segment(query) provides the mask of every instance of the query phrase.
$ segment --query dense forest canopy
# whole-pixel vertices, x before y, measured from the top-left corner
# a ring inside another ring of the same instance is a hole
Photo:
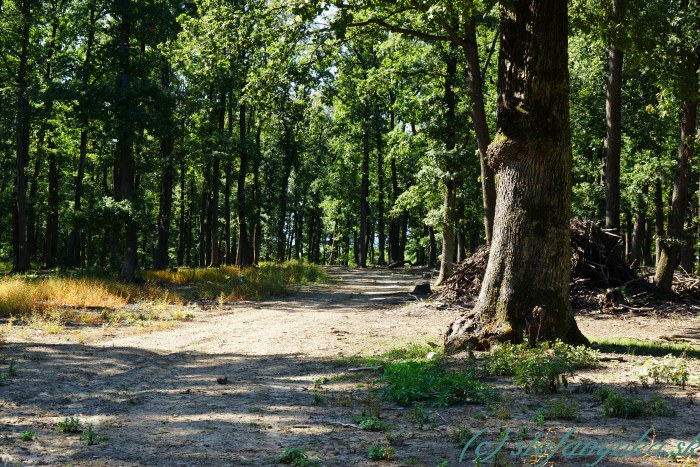
[[[140,267],[246,265],[297,258],[322,264],[437,264],[442,256],[441,280],[450,274],[450,265],[492,238],[497,182],[486,151],[496,136],[498,59],[501,37],[498,1],[359,1],[337,2],[250,0],[3,0],[0,9],[0,262],[19,272],[33,267],[108,268],[131,280]],[[646,2],[579,0],[569,2],[568,54],[573,186],[572,215],[602,222],[623,236],[629,261],[637,265],[671,264],[677,256],[686,270],[693,270],[698,236],[698,168],[691,164],[700,62],[700,12],[696,0],[653,0]]]

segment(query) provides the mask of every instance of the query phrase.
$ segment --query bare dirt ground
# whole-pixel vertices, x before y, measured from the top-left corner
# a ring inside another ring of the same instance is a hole
[[[10,341],[0,349],[0,355],[15,361],[18,373],[0,386],[0,463],[28,465],[273,465],[285,448],[300,447],[321,465],[377,465],[367,459],[370,445],[387,445],[386,433],[361,431],[354,418],[367,408],[378,403],[367,389],[378,375],[347,375],[347,364],[339,361],[341,355],[370,354],[415,341],[441,342],[441,335],[458,313],[422,303],[408,294],[421,276],[416,273],[331,268],[331,283],[304,288],[289,298],[210,306],[197,312],[195,319],[175,328],[147,333],[97,334],[81,343],[62,337],[33,333]],[[583,395],[580,422],[548,422],[544,427],[533,424],[533,414],[547,397],[526,396],[508,381],[494,381],[506,397],[507,416],[493,407],[466,406],[429,410],[427,427],[416,427],[414,412],[384,402],[380,413],[405,440],[396,442],[396,459],[384,465],[456,465],[462,448],[449,438],[455,429],[507,428],[519,433],[549,430],[551,437],[573,426],[580,437],[636,439],[650,427],[654,427],[657,439],[690,441],[700,430],[700,400],[697,387],[639,389],[641,396],[664,395],[678,413],[677,417],[630,420],[602,418],[599,404]],[[577,318],[585,335],[597,337],[621,336],[653,339],[670,338],[700,344],[700,320],[690,310],[674,316],[633,315],[617,316],[588,315]],[[581,374],[598,382],[625,388],[643,358],[626,356],[623,363],[614,362]],[[55,425],[69,415],[92,424],[102,442],[88,447],[76,434],[56,433]],[[658,465],[659,460],[635,458],[613,462],[609,459],[597,465]],[[22,441],[19,433],[30,429],[38,434],[34,441]],[[691,371],[700,374],[697,360],[691,361]],[[559,465],[584,465],[580,463],[559,461]],[[229,384],[216,382],[224,376]]]

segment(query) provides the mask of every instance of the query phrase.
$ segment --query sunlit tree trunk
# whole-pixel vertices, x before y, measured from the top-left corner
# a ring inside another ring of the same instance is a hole
[[[498,92],[498,132],[488,150],[489,161],[497,170],[499,185],[491,252],[480,295],[472,312],[458,319],[450,326],[445,339],[446,351],[454,352],[468,347],[487,348],[495,341],[533,341],[560,339],[574,343],[587,342],[575,323],[569,300],[570,254],[570,215],[572,171],[568,94],[567,41],[567,3],[560,0],[516,0],[501,4],[501,33]]]

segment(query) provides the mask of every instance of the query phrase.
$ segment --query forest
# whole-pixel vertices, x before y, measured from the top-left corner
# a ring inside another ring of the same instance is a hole
[[[697,429],[700,359],[700,165],[692,163],[700,140],[700,2],[693,0],[0,0],[0,426],[0,462],[87,465],[372,465],[458,465],[465,456],[476,465],[589,465],[602,450],[559,450],[569,437],[601,447],[614,438],[650,441],[646,457],[607,450],[600,465],[695,465],[700,454]],[[475,441],[482,436],[492,443],[536,450],[530,457],[495,451],[485,459]],[[657,435],[668,447],[651,455]]]

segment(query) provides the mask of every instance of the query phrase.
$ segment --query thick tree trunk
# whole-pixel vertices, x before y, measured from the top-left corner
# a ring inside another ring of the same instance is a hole
[[[174,166],[172,158],[173,146],[173,140],[171,128],[171,113],[169,109],[166,114],[166,121],[163,122],[165,134],[161,136],[160,146],[162,170],[161,177],[161,187],[157,225],[157,242],[154,260],[154,267],[157,269],[163,269],[169,267],[169,245],[173,190],[174,172]],[[170,86],[170,66],[166,62],[161,68],[161,84],[164,93],[168,93]]]
[[[501,36],[498,91],[498,133],[488,151],[489,161],[498,171],[499,186],[491,252],[480,295],[473,312],[457,320],[450,326],[445,339],[446,351],[453,352],[469,347],[487,348],[495,341],[531,342],[558,339],[574,343],[587,342],[575,323],[569,300],[570,254],[570,216],[572,164],[569,120],[567,50],[567,2],[556,0],[516,0],[501,4]]]
[[[16,148],[16,200],[14,246],[14,255],[13,270],[19,272],[29,270],[30,262],[27,238],[27,215],[26,192],[27,185],[25,171],[28,165],[30,138],[30,111],[27,93],[27,71],[29,48],[31,16],[29,0],[23,0],[21,6],[21,48],[17,78],[17,96],[16,101],[17,111],[15,136]]]
[[[657,289],[657,294],[661,299],[670,297],[674,270],[679,264],[681,245],[685,241],[684,232],[684,225],[688,199],[688,187],[691,168],[690,164],[696,143],[697,107],[698,71],[700,64],[700,54],[697,59],[690,62],[688,72],[688,89],[692,90],[682,105],[682,112],[680,124],[680,140],[668,227],[667,236],[663,237],[659,243],[660,251],[654,279]]]
[[[606,197],[606,228],[613,229],[618,234],[620,227],[620,164],[621,142],[621,122],[623,53],[613,41],[608,51],[608,75],[606,105],[606,137],[605,142],[606,152],[605,175]],[[612,20],[617,24],[621,23],[624,17],[625,0],[612,0]]]

